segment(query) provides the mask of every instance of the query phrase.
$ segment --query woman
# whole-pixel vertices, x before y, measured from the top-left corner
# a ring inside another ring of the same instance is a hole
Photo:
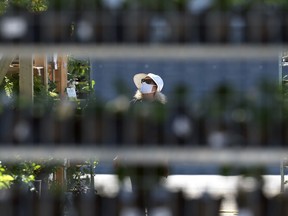
[[[138,73],[132,78],[137,88],[137,90],[131,102],[131,113],[134,117],[133,122],[135,123],[130,132],[136,137],[135,141],[138,146],[143,146],[159,144],[164,142],[163,135],[164,137],[163,126],[163,121],[165,117],[164,107],[163,105],[167,103],[166,96],[160,91],[163,89],[164,83],[161,77],[152,73],[144,74],[146,73]],[[163,162],[163,164],[145,164],[146,160],[143,164],[131,164],[124,166],[120,166],[117,156],[115,161],[118,166],[118,172],[130,177],[132,186],[132,191],[137,195],[138,207],[144,210],[146,215],[150,206],[149,199],[150,201],[150,191],[158,184],[160,179],[168,176],[167,162]]]
[[[160,92],[163,89],[164,83],[161,77],[155,74],[151,73],[146,74],[144,73],[139,73],[135,75],[134,74],[133,81],[137,88],[137,90],[132,101],[135,102],[144,101],[142,100],[154,102],[156,101],[159,102],[163,104],[166,104],[166,96]]]

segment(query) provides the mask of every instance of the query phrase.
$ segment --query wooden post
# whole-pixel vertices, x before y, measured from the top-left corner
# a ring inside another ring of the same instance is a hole
[[[58,69],[55,73],[55,80],[57,84],[57,89],[59,93],[60,96],[65,97],[66,95],[65,89],[67,88],[67,63],[68,59],[66,55],[59,55],[58,58]]]
[[[59,185],[64,186],[65,184],[64,171],[64,167],[59,167],[55,172],[55,179]]]
[[[0,85],[2,82],[4,77],[7,73],[9,69],[9,67],[15,56],[5,56],[7,55],[3,56],[2,57],[0,60]]]
[[[38,70],[39,69],[41,70],[41,74],[43,83],[46,88],[47,91],[48,89],[48,76],[47,72],[48,74],[47,61],[47,56],[43,54],[42,55],[38,54],[34,56],[34,68]]]
[[[48,66],[47,59],[47,55],[45,55],[44,57],[43,68],[44,66],[43,77],[43,81],[46,88],[47,91],[49,86],[49,81]]]
[[[33,60],[32,56],[19,56],[20,69],[19,70],[19,87],[20,93],[19,91],[20,98],[24,100],[24,102],[31,103],[33,103],[34,88],[33,77]]]
[[[54,173],[54,175],[53,180],[57,182],[62,188],[65,192],[67,189],[67,169],[70,165],[70,161],[68,159],[64,159],[64,161],[62,162],[64,162],[62,166],[58,167]]]
[[[61,97],[65,97],[66,95],[65,88],[66,90],[67,84],[67,61],[68,59],[66,55],[56,55],[58,56],[57,61],[57,70],[55,70],[55,81],[57,85],[57,90],[59,94]],[[57,182],[61,184],[64,189],[67,189],[67,177],[66,170],[69,163],[69,160],[65,159],[64,165],[58,169],[57,170],[55,174],[56,179],[58,179]]]

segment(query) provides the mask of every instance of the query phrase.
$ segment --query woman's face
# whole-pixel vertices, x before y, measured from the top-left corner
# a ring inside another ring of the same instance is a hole
[[[152,86],[151,90],[152,91],[148,93],[154,93],[157,91],[157,86],[155,82],[149,77],[145,77],[145,78],[141,80],[142,85],[145,86],[143,85],[148,86],[146,85]],[[147,93],[149,92],[145,92]]]

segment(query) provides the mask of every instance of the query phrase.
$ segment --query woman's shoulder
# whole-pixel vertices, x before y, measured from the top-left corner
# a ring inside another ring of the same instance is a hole
[[[130,101],[130,104],[134,105],[132,104],[136,104],[143,101],[140,99],[134,98]]]

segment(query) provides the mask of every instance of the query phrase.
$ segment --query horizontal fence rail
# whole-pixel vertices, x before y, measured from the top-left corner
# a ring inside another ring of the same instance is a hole
[[[252,166],[261,165],[265,166],[274,165],[279,165],[288,158],[288,150],[284,148],[277,149],[273,148],[243,148],[213,150],[208,148],[198,148],[176,147],[172,148],[166,147],[140,147],[136,148],[130,147],[117,148],[109,147],[94,147],[85,145],[82,147],[72,147],[75,145],[70,145],[66,147],[14,147],[0,147],[0,156],[1,160],[11,162],[21,160],[37,160],[53,158],[56,160],[64,160],[69,159],[77,161],[84,161],[88,159],[94,159],[105,162],[112,162],[116,156],[123,159],[123,162],[129,164],[140,164],[155,165],[166,161],[170,163],[188,162],[190,164],[196,164],[200,166],[211,165],[222,166],[220,165],[242,166]]]
[[[266,45],[264,46],[255,44],[251,45],[244,44],[240,45],[231,45],[233,44],[225,45],[191,45],[187,44],[183,45],[176,44],[156,45],[151,45],[115,44],[93,44],[89,45],[81,44],[66,44],[68,45],[61,44],[57,45],[33,44],[20,44],[14,45],[4,44],[0,44],[1,54],[9,55],[16,55],[29,56],[37,54],[43,54],[52,55],[53,53],[66,54],[94,59],[107,60],[118,60],[129,59],[133,60],[146,59],[163,60],[167,59],[174,60],[208,60],[222,59],[225,60],[237,60],[241,61],[246,60],[277,60],[283,51],[287,50],[287,45],[284,44],[280,45]]]

